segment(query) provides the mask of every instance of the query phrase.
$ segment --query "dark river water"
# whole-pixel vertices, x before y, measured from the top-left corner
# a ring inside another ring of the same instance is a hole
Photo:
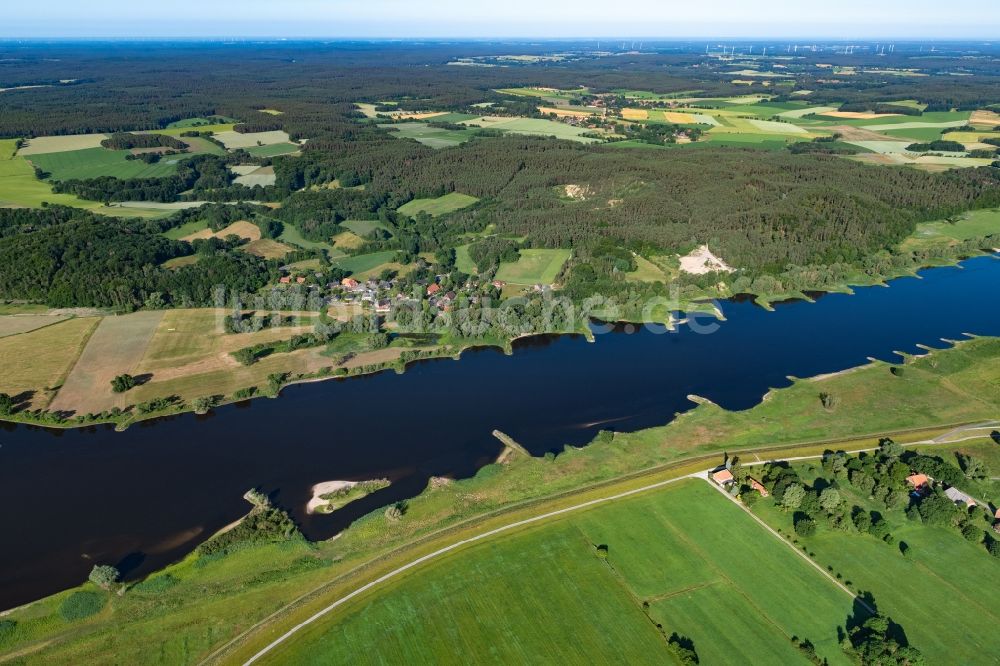
[[[630,335],[621,326],[589,343],[582,336],[538,337],[518,341],[512,357],[491,349],[466,352],[460,361],[442,360],[413,364],[403,376],[393,373],[288,387],[280,398],[224,407],[207,416],[186,415],[134,426],[120,434],[107,427],[59,431],[7,424],[0,426],[0,503],[5,544],[0,549],[0,609],[45,596],[84,580],[95,562],[116,564],[130,577],[140,576],[183,556],[213,532],[248,512],[243,492],[258,486],[289,510],[310,539],[328,538],[368,511],[419,493],[432,475],[467,476],[496,457],[502,447],[490,434],[497,427],[536,453],[589,442],[599,429],[632,430],[665,423],[692,406],[688,394],[706,397],[728,409],[744,409],[756,405],[769,388],[789,385],[786,376],[806,377],[863,364],[869,356],[893,361],[895,350],[917,352],[917,343],[940,347],[964,333],[1000,336],[1000,259],[983,257],[965,261],[962,268],[941,268],[848,295],[826,294],[815,303],[789,302],[770,313],[748,302],[724,303],[725,320],[709,335],[683,325],[676,332],[656,333],[642,328]],[[326,480],[389,477],[393,485],[330,516],[305,514],[312,484]]]

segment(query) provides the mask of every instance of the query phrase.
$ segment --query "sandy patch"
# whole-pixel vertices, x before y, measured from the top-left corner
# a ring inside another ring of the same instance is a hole
[[[565,195],[575,200],[585,201],[590,192],[588,186],[584,186],[572,184],[567,184],[564,189]]]
[[[700,275],[712,272],[732,272],[734,269],[729,266],[720,258],[712,253],[706,244],[684,256],[680,257],[680,270],[690,274]]]
[[[327,504],[327,500],[322,499],[322,495],[324,495],[342,490],[351,488],[359,484],[358,482],[350,481],[334,480],[315,484],[312,488],[313,495],[307,504],[306,509],[309,514],[315,513],[316,509]]]
[[[832,111],[830,112],[826,112],[818,115],[837,118],[852,119],[873,119],[898,116],[902,114],[879,114],[868,112],[854,112]]]
[[[622,108],[622,117],[627,120],[644,120],[648,119],[649,115],[648,111],[644,109],[626,108]]]
[[[213,232],[209,229],[202,230],[181,238],[182,240],[190,242],[197,239],[205,239],[213,237],[223,239],[230,235],[235,235],[253,241],[260,240],[261,236],[260,230],[258,226],[248,221],[237,221],[217,232]]]

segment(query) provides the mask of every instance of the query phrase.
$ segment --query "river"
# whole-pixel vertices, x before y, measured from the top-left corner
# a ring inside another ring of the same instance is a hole
[[[788,376],[806,377],[863,364],[869,356],[892,361],[896,350],[918,352],[917,343],[941,347],[964,334],[1000,335],[1000,260],[992,256],[967,260],[959,267],[927,269],[921,277],[894,280],[889,287],[860,288],[855,295],[825,294],[815,303],[793,300],[768,312],[746,301],[724,303],[725,320],[709,335],[681,326],[673,333],[618,327],[590,343],[581,336],[541,336],[518,341],[510,357],[495,349],[467,351],[460,360],[419,361],[405,372],[290,386],[279,397],[223,407],[206,416],[186,415],[137,424],[121,434],[106,426],[60,431],[10,424],[0,425],[0,494],[6,543],[0,551],[0,608],[8,608],[81,583],[95,563],[114,563],[133,579],[178,559],[211,534],[248,511],[243,493],[254,486],[272,494],[276,503],[289,510],[310,539],[330,538],[359,516],[390,502],[419,494],[431,476],[467,476],[496,457],[502,447],[490,434],[495,427],[511,435],[535,454],[589,442],[599,429],[632,430],[667,423],[675,413],[692,408],[688,394],[703,396],[730,410],[753,407],[770,388],[789,385]],[[329,516],[305,514],[312,484],[333,479],[366,479],[388,477],[394,484]]]

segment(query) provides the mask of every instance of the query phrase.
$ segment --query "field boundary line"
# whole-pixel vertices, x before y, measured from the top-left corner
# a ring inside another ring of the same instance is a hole
[[[700,478],[726,497],[782,543],[791,549],[797,555],[818,571],[831,582],[850,596],[858,603],[863,606],[874,615],[875,611],[866,601],[839,581],[806,554],[802,552],[773,528],[753,513],[742,503],[727,492],[720,486],[712,482],[705,476]]]
[[[622,492],[608,497],[598,498],[575,505],[559,509],[501,526],[451,544],[409,562],[391,571],[343,596],[293,627],[263,648],[244,662],[245,666],[254,663],[299,631],[355,597],[423,563],[439,557],[468,544],[474,543],[513,529],[602,504],[618,500],[685,480],[698,477],[701,472],[691,474],[669,479]]]
[[[583,488],[572,488],[541,497],[526,499],[484,514],[476,515],[426,534],[374,557],[301,594],[217,648],[200,660],[198,664],[206,664],[220,658],[238,644],[248,639],[251,634],[265,626],[279,616],[306,602],[311,597],[322,594],[326,589],[377,565],[379,561],[398,555],[419,545],[471,527],[476,523],[537,505],[553,502],[575,495],[667,472],[673,468],[682,467],[708,461],[725,453],[720,449],[650,466],[612,478],[599,481]],[[729,452],[735,454],[749,453],[760,454],[812,447],[827,446],[886,436],[896,436],[919,432],[938,432],[950,428],[944,435],[984,422],[961,421],[893,430],[889,432],[856,434],[840,437],[737,449]],[[770,458],[759,463],[763,464],[780,458]],[[908,442],[903,446],[913,446],[918,442]],[[920,440],[920,443],[927,443],[933,440]],[[805,458],[820,458],[821,454]],[[862,451],[870,449],[852,449],[852,451]]]

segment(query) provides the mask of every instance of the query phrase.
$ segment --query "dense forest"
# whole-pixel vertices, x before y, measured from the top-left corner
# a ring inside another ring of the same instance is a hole
[[[213,305],[213,290],[221,284],[236,292],[255,292],[276,277],[276,267],[257,257],[237,250],[231,245],[215,239],[190,244],[166,239],[161,233],[165,223],[108,218],[66,207],[50,207],[39,210],[0,209],[0,262],[5,268],[0,274],[0,298],[41,302],[53,307],[98,306],[131,310],[145,305],[162,307],[172,305]],[[170,270],[160,267],[164,261],[193,253],[200,255],[196,265]]]
[[[240,132],[285,129],[293,139],[308,139],[300,155],[257,159],[242,151],[221,156],[199,154],[179,161],[176,173],[166,178],[69,180],[53,183],[54,190],[99,202],[252,201],[281,203],[277,209],[234,209],[260,225],[265,238],[291,223],[306,240],[327,241],[346,220],[379,219],[383,226],[348,253],[395,249],[401,261],[455,247],[461,235],[493,227],[500,236],[524,238],[523,246],[573,248],[575,258],[564,283],[572,294],[587,294],[633,265],[632,252],[679,254],[705,242],[741,271],[737,281],[744,286],[772,276],[815,275],[822,268],[867,264],[911,233],[916,223],[1000,203],[1000,171],[989,167],[933,174],[910,169],[868,166],[835,157],[850,149],[835,141],[802,142],[780,152],[733,148],[661,151],[630,150],[526,136],[475,136],[465,144],[440,150],[394,136],[362,116],[354,102],[394,100],[403,109],[473,110],[471,104],[492,103],[491,114],[537,113],[535,102],[495,90],[524,84],[571,88],[586,84],[594,91],[635,88],[663,92],[689,90],[725,95],[763,90],[760,85],[734,86],[723,65],[692,49],[674,48],[604,57],[585,55],[539,65],[503,67],[456,67],[446,64],[457,57],[491,56],[510,48],[500,44],[290,44],[238,45],[121,44],[111,52],[86,44],[0,45],[0,86],[48,85],[0,94],[0,137],[108,131],[107,148],[173,148],[175,140],[131,133],[191,117],[233,116]],[[159,222],[110,220],[52,208],[38,213],[4,211],[0,258],[11,268],[0,277],[0,298],[40,300],[51,304],[141,306],[153,292],[169,303],[205,303],[212,279],[247,291],[265,283],[274,266],[219,242],[196,244],[200,263],[170,272],[159,267],[166,260],[192,252],[192,247],[157,235],[202,213],[189,210]],[[879,67],[924,65],[940,76],[894,78],[863,70],[865,58],[829,53],[803,56],[796,68],[796,85],[809,86],[814,101],[830,100],[845,109],[886,110],[891,100],[916,99],[932,105],[978,103],[1000,80],[1000,69],[988,58],[960,59],[967,76],[947,76],[960,60],[900,52],[880,61]],[[478,204],[440,218],[399,216],[395,209],[415,198],[436,197],[451,192],[476,196]],[[247,187],[234,184],[230,164],[273,165],[275,185]],[[472,244],[471,257],[481,269],[513,257],[518,248],[499,242]],[[849,85],[829,77],[832,65],[859,68]],[[223,205],[209,213],[211,229],[225,227]],[[587,194],[574,199],[565,195],[568,184]],[[647,141],[669,143],[651,128]],[[540,45],[518,45],[527,53],[540,52]],[[260,111],[278,107],[281,116]]]

